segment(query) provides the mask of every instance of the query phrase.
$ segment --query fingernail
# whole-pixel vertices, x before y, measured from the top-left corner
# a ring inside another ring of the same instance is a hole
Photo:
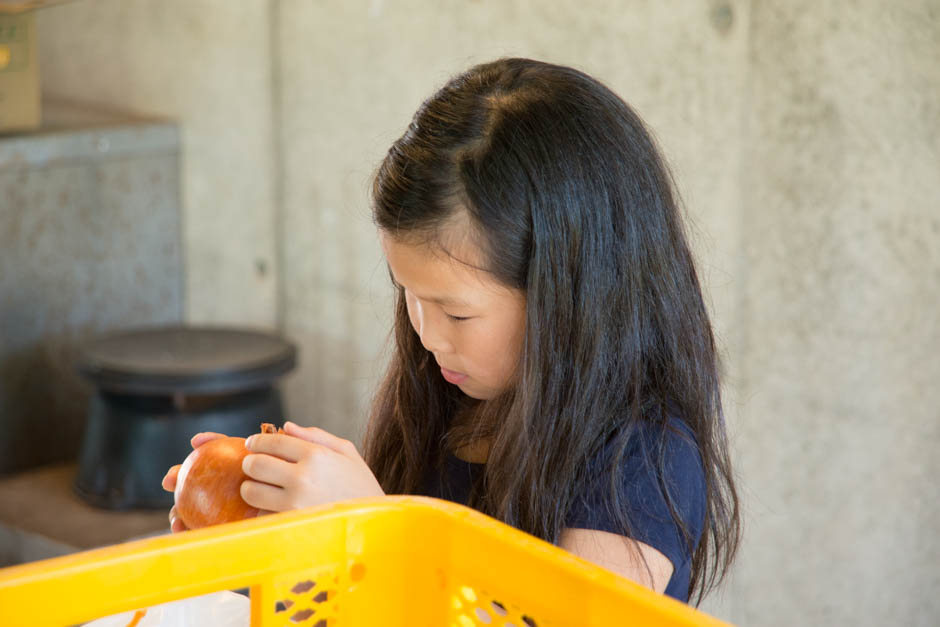
[[[245,444],[246,448],[250,449],[253,441],[254,440],[254,436],[249,436],[246,440]]]

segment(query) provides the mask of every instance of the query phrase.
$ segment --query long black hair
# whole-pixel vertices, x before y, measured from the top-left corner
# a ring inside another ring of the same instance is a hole
[[[702,538],[693,554],[690,594],[698,589],[699,599],[725,576],[739,541],[738,501],[728,454],[720,395],[717,351],[669,171],[643,122],[623,100],[595,79],[575,69],[524,59],[504,59],[474,67],[453,79],[421,105],[403,136],[390,148],[373,181],[373,211],[376,225],[392,238],[433,241],[458,212],[467,212],[472,236],[484,254],[486,271],[503,284],[523,292],[526,300],[525,339],[513,388],[495,400],[478,403],[479,424],[467,438],[486,436],[491,442],[482,488],[476,492],[474,507],[556,545],[579,486],[587,479],[588,462],[612,442],[621,457],[641,424],[666,433],[669,415],[678,414],[692,430],[704,469],[707,505]],[[443,382],[432,357],[409,324],[403,293],[399,293],[395,323],[395,351],[374,403],[366,445],[366,458],[387,493],[415,493],[436,462],[442,443],[454,440],[450,421],[467,402],[455,388]],[[632,527],[615,480],[620,457],[611,462],[611,509],[628,537]],[[678,526],[691,538],[674,505],[669,503]]]

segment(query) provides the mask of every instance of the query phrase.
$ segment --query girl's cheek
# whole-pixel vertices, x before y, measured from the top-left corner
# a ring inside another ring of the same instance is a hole
[[[406,297],[406,308],[410,323],[412,327],[416,333],[420,333],[418,326],[416,322],[414,297],[406,292],[405,299]]]

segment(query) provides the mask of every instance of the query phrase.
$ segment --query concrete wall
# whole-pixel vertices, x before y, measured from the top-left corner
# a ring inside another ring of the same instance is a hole
[[[46,95],[178,119],[183,124],[182,181],[183,226],[187,272],[187,318],[194,322],[236,322],[268,327],[276,324],[275,182],[273,153],[271,65],[269,38],[270,2],[257,1],[233,3],[222,0],[81,0],[39,11],[41,85]]]
[[[177,116],[184,132],[184,207],[190,319],[278,324],[302,346],[301,370],[287,382],[288,400],[293,417],[355,438],[380,367],[390,296],[368,212],[368,179],[390,143],[401,133],[418,103],[458,69],[499,55],[527,55],[578,66],[608,82],[640,111],[656,132],[676,172],[688,209],[728,372],[725,398],[745,506],[746,538],[733,578],[707,608],[741,625],[935,625],[940,619],[940,511],[932,478],[938,474],[940,349],[940,142],[940,2],[923,0],[810,2],[801,1],[443,1],[264,2],[84,0],[41,13],[43,83],[48,92]]]
[[[183,274],[179,195],[179,135],[176,125],[162,121],[118,118],[45,101],[43,133],[0,137],[0,434],[0,475],[76,457],[84,435],[89,387],[75,369],[80,346],[95,336],[136,324],[176,324],[183,318]]]
[[[748,534],[733,590],[736,617],[743,624],[781,624],[780,615],[811,624],[934,625],[940,623],[940,500],[935,478],[940,474],[940,358],[940,64],[940,5],[936,2],[800,2],[753,3],[750,25],[747,123],[748,133],[740,180],[743,264],[735,278],[740,296],[741,343],[735,358],[742,409],[738,436],[739,468],[747,490]]]

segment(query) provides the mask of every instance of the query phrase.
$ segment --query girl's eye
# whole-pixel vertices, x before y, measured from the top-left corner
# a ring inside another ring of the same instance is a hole
[[[444,314],[450,319],[457,322],[462,321],[464,321],[470,319],[470,317],[464,317],[456,316],[448,314]]]

